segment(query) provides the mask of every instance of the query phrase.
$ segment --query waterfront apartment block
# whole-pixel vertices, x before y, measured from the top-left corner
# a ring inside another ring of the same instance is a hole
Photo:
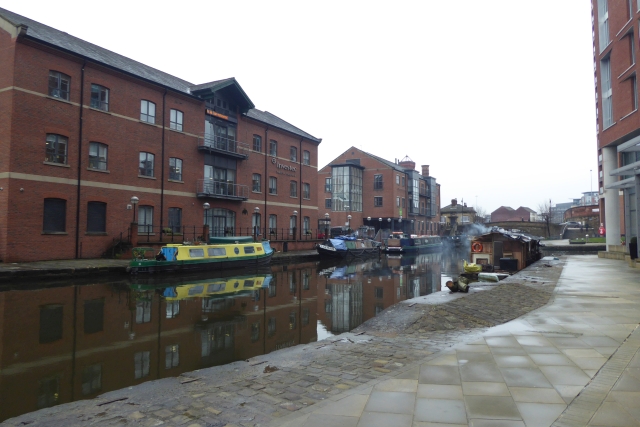
[[[318,228],[341,227],[355,230],[366,226],[373,232],[383,229],[423,235],[435,235],[440,233],[440,187],[435,178],[429,175],[429,165],[423,165],[420,174],[416,169],[416,163],[407,156],[401,160],[389,161],[356,148],[351,147],[319,171],[317,189],[320,201],[324,197],[324,209],[320,206],[318,212]]]
[[[157,242],[168,234],[181,242],[191,229],[193,238],[208,227],[210,235],[249,234],[264,236],[267,226],[278,235],[304,232],[317,217],[317,153],[320,140],[267,111],[259,111],[234,77],[196,85],[6,10],[0,8],[0,260],[7,262],[99,257],[123,236],[136,234]]]
[[[596,126],[597,132],[599,199],[600,222],[605,224],[607,245],[619,245],[624,234],[628,245],[632,238],[639,236],[640,212],[640,137],[640,114],[638,110],[638,72],[640,68],[637,63],[640,32],[640,0],[592,0],[592,14],[595,92],[597,120]]]

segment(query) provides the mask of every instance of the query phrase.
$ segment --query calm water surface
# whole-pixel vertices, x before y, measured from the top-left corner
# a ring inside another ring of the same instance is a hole
[[[435,253],[393,258],[384,256],[365,261],[317,261],[288,265],[274,265],[258,271],[229,272],[227,276],[198,275],[103,279],[80,283],[73,282],[25,290],[0,291],[0,421],[41,408],[96,396],[102,393],[160,378],[177,376],[181,373],[242,360],[292,346],[313,342],[351,330],[388,307],[400,301],[440,291],[448,277],[457,273],[459,254]]]

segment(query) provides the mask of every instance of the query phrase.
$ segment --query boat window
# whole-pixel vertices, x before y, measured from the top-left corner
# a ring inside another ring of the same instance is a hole
[[[213,248],[208,248],[208,256],[226,256],[226,250],[225,248],[215,247]]]
[[[191,248],[193,249],[189,249],[189,256],[192,258],[200,258],[204,257],[204,249],[200,248]]]
[[[244,285],[244,287],[253,287],[254,285],[254,280],[245,280]]]
[[[244,249],[244,253],[247,254],[251,254],[255,253],[255,248],[252,246],[245,246]]]
[[[191,295],[196,295],[202,293],[204,289],[204,286],[200,285],[199,285],[197,286],[196,286],[189,288],[188,295],[193,296]]]
[[[207,289],[207,293],[218,292],[224,290],[225,286],[225,284],[223,283],[216,283],[214,284],[209,284]]]

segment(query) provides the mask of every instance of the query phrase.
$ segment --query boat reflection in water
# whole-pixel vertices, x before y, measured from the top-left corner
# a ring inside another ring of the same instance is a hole
[[[96,396],[109,391],[208,367],[230,363],[348,331],[399,301],[440,290],[441,253],[394,257],[383,256],[370,260],[341,264],[312,261],[290,265],[271,265],[254,272],[222,272],[226,276],[212,277],[212,272],[186,275],[180,277],[151,275],[113,279],[103,278],[89,282],[57,283],[56,287],[36,288],[37,284],[25,284],[25,290],[0,291],[0,421],[41,408]]]

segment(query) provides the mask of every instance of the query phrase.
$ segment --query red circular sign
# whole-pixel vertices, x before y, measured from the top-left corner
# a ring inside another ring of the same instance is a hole
[[[600,228],[599,226],[599,233],[602,237],[605,233],[605,229],[602,225]]]

